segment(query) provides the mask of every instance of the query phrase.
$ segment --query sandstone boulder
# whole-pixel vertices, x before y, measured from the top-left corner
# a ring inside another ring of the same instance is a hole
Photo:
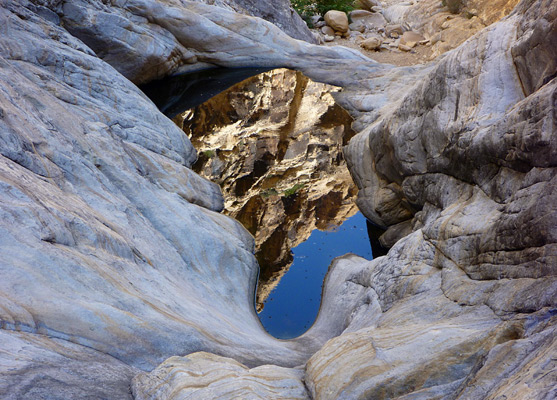
[[[349,22],[346,13],[339,11],[334,10],[330,10],[325,14],[324,18],[327,24],[337,32],[343,33],[348,32],[349,26]]]
[[[327,36],[334,36],[335,34],[335,33],[334,29],[327,25],[325,26],[324,26],[320,29],[323,34]]]
[[[391,25],[387,25],[385,28],[385,35],[391,38],[397,38],[403,35],[404,31],[403,27],[399,24],[395,24]]]
[[[382,42],[381,38],[376,37],[372,37],[364,40],[360,43],[360,46],[366,50],[375,51],[380,49]]]

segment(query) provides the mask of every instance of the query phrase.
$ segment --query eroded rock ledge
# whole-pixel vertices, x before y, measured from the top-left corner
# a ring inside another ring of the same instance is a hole
[[[526,399],[555,398],[556,312],[556,214],[557,3],[547,0],[522,0],[510,16],[487,28],[431,65],[399,69],[376,64],[347,49],[324,48],[293,40],[269,23],[206,4],[179,0],[49,1],[1,1],[0,17],[0,252],[1,394],[3,398],[46,398],[53,393],[66,398],[130,398],[130,379],[136,398],[206,398],[216,394],[231,397],[239,388],[252,397],[282,398],[286,387],[301,398],[483,399],[504,396]],[[256,318],[252,296],[257,272],[251,237],[239,224],[215,211],[223,208],[219,188],[189,170],[196,153],[186,136],[132,85],[183,70],[215,66],[283,66],[302,70],[312,79],[345,87],[337,98],[357,119],[353,127],[360,132],[345,150],[360,191],[359,206],[371,221],[388,228],[384,241],[394,245],[388,255],[370,262],[351,255],[336,260],[329,270],[319,319],[309,332],[294,341],[282,342],[267,336]],[[214,377],[200,384],[189,372],[203,367]],[[185,378],[173,380],[166,374],[178,371]]]

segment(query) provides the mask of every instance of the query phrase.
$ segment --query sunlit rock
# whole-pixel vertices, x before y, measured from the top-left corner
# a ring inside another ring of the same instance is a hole
[[[136,400],[181,399],[195,400],[240,398],[245,399],[294,400],[310,400],[302,380],[303,374],[302,370],[284,368],[273,365],[264,365],[251,369],[232,359],[218,356],[208,353],[195,353],[185,357],[171,357],[150,373],[142,373],[134,378],[132,386],[133,395]]]
[[[480,30],[494,23],[510,13],[514,7],[518,4],[518,0],[481,0],[455,1],[449,2],[457,7],[451,10],[439,0],[424,0],[413,2],[400,1],[389,2],[383,12],[388,21],[394,24],[400,24],[423,35],[431,40],[432,52],[432,57],[435,57],[457,47]]]
[[[328,26],[329,26],[337,32],[344,33],[348,31],[348,26],[349,24],[348,17],[345,12],[334,10],[329,10],[324,16],[324,18]]]

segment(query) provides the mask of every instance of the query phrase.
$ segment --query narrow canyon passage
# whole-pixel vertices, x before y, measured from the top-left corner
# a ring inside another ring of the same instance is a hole
[[[332,94],[340,89],[336,87],[311,81],[300,72],[286,69],[265,70],[254,68],[218,69],[183,75],[151,83],[143,89],[159,108],[183,130],[198,151],[198,159],[193,168],[196,172],[221,186],[225,200],[224,213],[238,220],[255,238],[255,254],[260,266],[259,282],[254,305],[267,332],[280,339],[290,339],[301,335],[313,324],[319,309],[323,280],[333,259],[351,252],[370,260],[372,256],[365,218],[355,207],[356,188],[347,169],[342,150],[354,134],[351,126],[352,118],[335,101]]]

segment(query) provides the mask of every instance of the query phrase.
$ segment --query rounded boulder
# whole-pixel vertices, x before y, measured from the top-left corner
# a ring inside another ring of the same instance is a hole
[[[325,14],[324,18],[327,24],[336,31],[343,33],[348,32],[349,27],[348,16],[343,12],[335,10],[330,10]]]

